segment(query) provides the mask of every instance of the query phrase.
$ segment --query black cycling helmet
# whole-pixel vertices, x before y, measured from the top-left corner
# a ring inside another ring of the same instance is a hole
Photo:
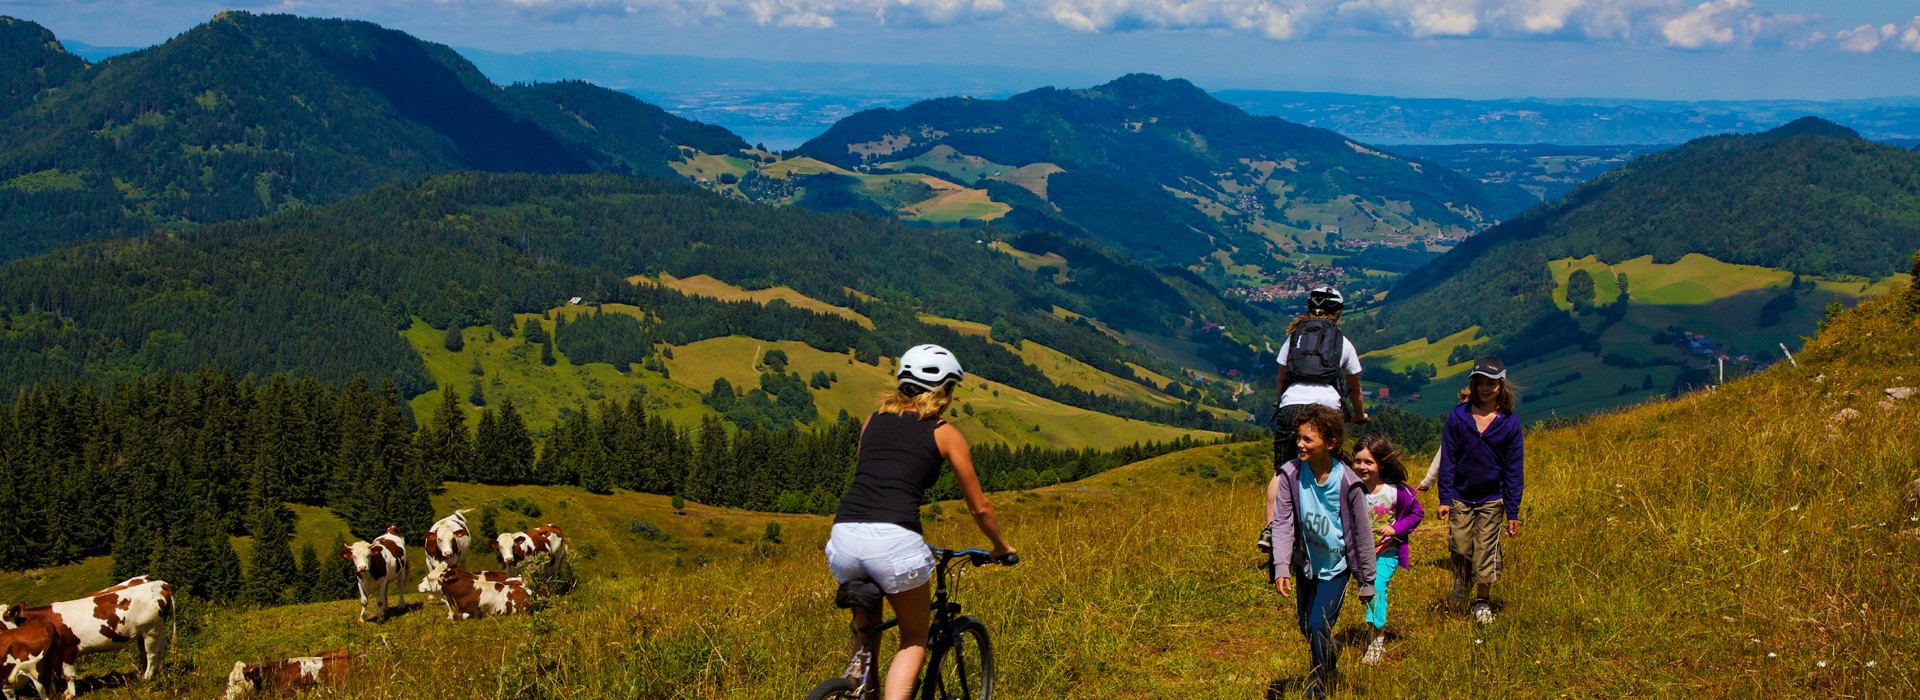
[[[1340,312],[1344,307],[1344,298],[1338,290],[1330,286],[1319,286],[1310,290],[1308,294],[1308,307],[1309,313],[1320,315],[1329,315]]]

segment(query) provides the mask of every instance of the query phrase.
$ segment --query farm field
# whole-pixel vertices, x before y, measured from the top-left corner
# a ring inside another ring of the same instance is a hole
[[[516,338],[493,337],[489,327],[463,329],[464,349],[457,354],[444,348],[445,332],[417,320],[411,328],[402,333],[423,361],[435,383],[442,387],[452,387],[464,398],[476,381],[480,382],[491,406],[510,397],[535,437],[543,437],[564,411],[612,397],[625,401],[644,390],[647,409],[683,426],[695,426],[704,415],[717,415],[684,386],[635,365],[626,374],[605,363],[574,364],[556,349],[556,364],[548,368],[540,363],[540,347]],[[416,416],[430,416],[440,400],[439,392],[427,392],[409,401]],[[591,312],[590,307],[562,307],[548,312],[561,315]],[[640,313],[637,309],[609,304],[606,313]],[[542,317],[535,314],[516,315],[517,324]],[[485,376],[471,373],[477,360]],[[541,320],[550,334],[554,326],[551,320]],[[479,411],[476,407],[471,418],[477,419]]]
[[[871,329],[873,325],[871,320],[854,311],[815,299],[783,285],[759,290],[747,290],[704,274],[681,278],[662,272],[657,279],[642,275],[637,275],[627,278],[630,283],[656,283],[689,295],[707,297],[725,301],[752,301],[763,305],[777,299],[797,308],[805,309],[819,313],[835,315],[852,320],[865,328]]]
[[[1217,437],[1219,433],[1183,429],[1101,414],[1061,404],[1000,383],[970,376],[956,395],[954,410],[959,413],[947,417],[970,441],[1069,448],[1092,447],[1106,450],[1136,442],[1172,440],[1184,435],[1202,439]],[[670,376],[690,387],[710,387],[715,379],[724,377],[737,388],[758,386],[760,371],[754,359],[777,347],[789,355],[788,370],[809,378],[816,370],[836,373],[839,379],[830,389],[814,391],[815,402],[823,420],[833,420],[842,410],[857,418],[871,412],[875,398],[893,385],[889,370],[853,361],[850,355],[824,353],[794,341],[776,343],[737,336],[707,340],[677,348],[674,359],[666,361]]]

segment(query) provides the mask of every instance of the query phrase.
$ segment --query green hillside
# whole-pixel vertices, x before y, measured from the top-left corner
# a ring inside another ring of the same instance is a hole
[[[1444,247],[1507,214],[1510,200],[1450,171],[1378,151],[1329,132],[1269,117],[1255,117],[1218,101],[1187,82],[1137,74],[1084,90],[1041,89],[1000,100],[949,98],[925,101],[900,110],[880,109],[853,114],[794,152],[853,171],[933,173],[978,187],[1011,209],[1010,222],[1088,236],[1156,264],[1189,267],[1217,285],[1267,287],[1298,266],[1289,261],[1307,249],[1349,255],[1370,248],[1417,248],[1416,258],[1425,259],[1428,241]]]
[[[1892,696],[1920,687],[1920,599],[1913,598],[1920,544],[1898,489],[1914,477],[1920,397],[1885,399],[1884,388],[1912,385],[1920,332],[1920,291],[1867,303],[1831,321],[1793,367],[1783,365],[1712,392],[1604,415],[1572,427],[1534,431],[1528,438],[1529,477],[1522,534],[1505,543],[1506,575],[1493,593],[1499,621],[1485,628],[1446,611],[1445,526],[1429,521],[1412,536],[1416,566],[1395,577],[1386,660],[1379,668],[1360,667],[1354,642],[1343,653],[1345,691],[1358,696],[1417,697],[1444,686],[1497,696]],[[377,626],[351,622],[352,602],[251,610],[190,611],[176,666],[157,684],[99,691],[104,698],[216,693],[231,662],[350,647],[367,666],[338,691],[349,697],[482,694],[747,698],[795,697],[844,667],[846,626],[818,553],[827,521],[807,515],[781,521],[784,545],[755,544],[757,515],[667,516],[642,496],[590,501],[577,491],[527,491],[557,518],[620,510],[675,527],[697,518],[719,521],[715,538],[674,537],[719,551],[698,564],[625,541],[617,526],[580,540],[600,551],[580,589],[532,617],[450,624],[428,608]],[[1025,555],[1020,567],[980,569],[963,578],[957,597],[993,635],[999,692],[1035,697],[1243,697],[1297,693],[1308,655],[1287,602],[1277,597],[1247,539],[1259,519],[1266,447],[1256,444],[1205,448],[1160,457],[1074,483],[993,497],[1011,541]],[[952,502],[927,522],[928,541],[953,548],[979,544],[977,531]],[[451,648],[506,662],[482,670],[432,661]],[[1342,616],[1341,639],[1359,639],[1359,610],[1351,605]]]
[[[1781,344],[1794,349],[1834,302],[1846,306],[1900,284],[1906,256],[1920,246],[1920,202],[1907,184],[1920,176],[1920,154],[1867,142],[1837,125],[1804,119],[1763,134],[1712,137],[1639,159],[1474,238],[1429,265],[1399,280],[1378,312],[1349,322],[1350,333],[1370,348],[1392,347],[1423,339],[1433,342],[1474,326],[1493,341],[1477,352],[1497,352],[1512,365],[1562,363],[1529,376],[1546,411],[1577,412],[1666,394],[1683,384],[1700,385],[1708,368],[1717,376],[1722,354],[1734,373],[1782,359]],[[1687,333],[1705,337],[1704,349],[1691,347]]]
[[[53,37],[29,21],[6,19],[0,59],[13,85],[0,114],[0,261],[31,254],[69,241],[253,217],[300,205],[331,203],[380,185],[455,170],[582,172],[600,170],[669,177],[680,144],[720,153],[746,149],[746,144],[723,129],[688,122],[627,95],[581,83],[495,86],[451,49],[368,23],[229,11],[160,45],[89,66],[49,45]]]

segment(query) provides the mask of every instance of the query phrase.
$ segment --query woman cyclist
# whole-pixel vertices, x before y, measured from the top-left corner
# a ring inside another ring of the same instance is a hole
[[[957,359],[947,349],[931,344],[913,347],[900,357],[897,388],[880,396],[874,413],[865,421],[859,442],[856,474],[840,503],[825,551],[831,571],[840,584],[868,579],[879,586],[898,619],[900,645],[883,682],[885,700],[907,700],[926,653],[931,614],[931,579],[936,563],[922,536],[919,512],[944,463],[950,463],[973,520],[993,544],[992,556],[999,561],[1016,552],[1002,537],[995,513],[978,483],[965,439],[955,427],[941,420],[964,373]],[[857,631],[877,622],[862,606],[853,608],[853,625]]]

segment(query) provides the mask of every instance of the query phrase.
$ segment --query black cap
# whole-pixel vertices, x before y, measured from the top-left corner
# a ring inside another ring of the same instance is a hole
[[[1490,379],[1500,380],[1506,378],[1506,369],[1501,361],[1496,356],[1485,356],[1476,361],[1470,375],[1484,376]]]

